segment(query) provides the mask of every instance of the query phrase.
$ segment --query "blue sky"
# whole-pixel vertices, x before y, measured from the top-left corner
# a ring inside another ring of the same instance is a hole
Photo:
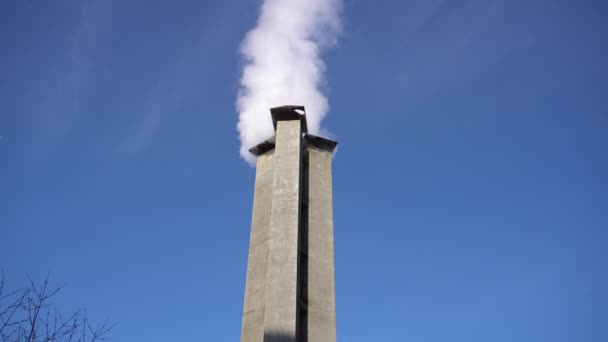
[[[601,1],[482,0],[348,1],[344,9],[344,32],[338,45],[325,53],[330,112],[324,124],[341,143],[334,161],[334,179],[338,336],[340,341],[585,341],[608,341],[608,272],[608,103],[607,5]],[[57,302],[66,310],[84,305],[93,318],[116,320],[112,341],[237,341],[240,333],[254,172],[239,156],[235,104],[240,70],[239,43],[256,21],[258,1],[124,1],[5,0],[0,3],[0,265],[14,287],[26,282],[26,273],[39,280],[49,273],[68,286]]]

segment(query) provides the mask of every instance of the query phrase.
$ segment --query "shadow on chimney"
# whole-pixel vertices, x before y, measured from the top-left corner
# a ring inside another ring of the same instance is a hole
[[[283,334],[265,333],[264,336],[264,342],[296,342],[296,340],[295,336],[287,335],[288,334]]]

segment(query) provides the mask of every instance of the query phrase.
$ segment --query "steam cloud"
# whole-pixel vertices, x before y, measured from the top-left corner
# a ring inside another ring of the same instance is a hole
[[[237,101],[239,116],[238,130],[240,134],[241,146],[240,152],[242,157],[250,163],[254,163],[254,158],[247,150],[275,134],[269,112],[270,107],[293,104],[305,106],[309,131],[314,134],[319,132],[321,122],[328,110],[328,101],[319,88],[323,79],[325,66],[320,56],[321,48],[334,43],[340,30],[340,21],[339,14],[342,0],[263,0],[257,26],[246,35],[240,50],[246,62],[241,79],[241,86]]]

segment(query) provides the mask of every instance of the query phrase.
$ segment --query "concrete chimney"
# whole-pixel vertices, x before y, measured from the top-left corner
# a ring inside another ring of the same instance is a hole
[[[270,109],[275,131],[275,137],[256,145],[249,151],[257,156],[256,176],[242,327],[241,342],[336,342],[334,255],[332,185],[332,154],[338,142],[308,134],[303,106],[284,106]]]

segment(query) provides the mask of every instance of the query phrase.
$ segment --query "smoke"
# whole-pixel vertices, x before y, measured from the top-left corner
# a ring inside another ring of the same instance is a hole
[[[305,105],[309,131],[314,134],[319,132],[321,122],[328,110],[328,101],[320,89],[325,66],[320,56],[321,48],[334,44],[340,29],[340,13],[341,0],[263,0],[256,27],[247,33],[240,50],[245,61],[237,103],[239,115],[238,129],[241,142],[240,155],[251,164],[255,159],[247,150],[274,134],[269,108],[282,105]]]

